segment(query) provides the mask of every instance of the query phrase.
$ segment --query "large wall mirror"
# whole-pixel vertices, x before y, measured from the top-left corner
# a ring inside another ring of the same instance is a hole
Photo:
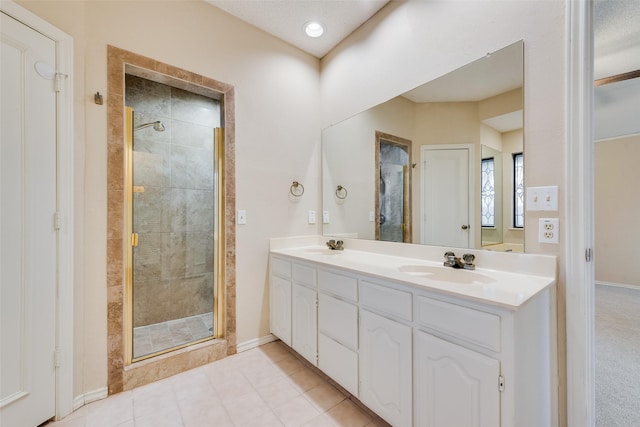
[[[523,42],[519,41],[423,85],[323,130],[323,235],[330,236],[382,240],[443,246],[522,252],[524,248],[523,164],[524,160],[523,121]]]

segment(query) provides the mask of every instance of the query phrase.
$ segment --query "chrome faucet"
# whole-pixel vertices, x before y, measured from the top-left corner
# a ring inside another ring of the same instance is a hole
[[[463,254],[462,258],[456,257],[454,253],[450,251],[446,251],[444,255],[445,260],[443,265],[449,267],[457,269],[463,269],[474,270],[476,265],[472,262],[475,260],[475,255],[471,254]]]
[[[334,250],[342,250],[344,249],[342,240],[338,240],[336,241],[332,239],[327,242],[326,243],[329,249]]]

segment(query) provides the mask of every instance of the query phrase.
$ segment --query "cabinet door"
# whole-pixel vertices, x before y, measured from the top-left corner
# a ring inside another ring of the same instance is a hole
[[[360,398],[362,402],[388,422],[395,426],[410,426],[412,417],[412,378],[411,365],[412,355],[411,328],[407,326],[364,310],[360,310]]]
[[[415,334],[414,357],[414,410],[415,425],[430,427],[446,426],[493,427],[500,425],[500,393],[498,387],[498,380],[500,373],[500,365],[499,361],[417,330]]]
[[[270,282],[270,326],[271,332],[289,346],[291,346],[291,281],[272,275]]]
[[[308,360],[315,366],[317,362],[317,295],[316,291],[293,283],[292,300],[292,348]]]

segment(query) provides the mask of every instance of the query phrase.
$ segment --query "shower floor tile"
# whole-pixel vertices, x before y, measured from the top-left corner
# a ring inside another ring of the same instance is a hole
[[[145,355],[154,353],[208,337],[212,335],[213,313],[210,312],[194,316],[134,328],[133,333],[133,355],[134,359]]]
[[[90,427],[105,426],[202,427],[206,426],[227,427],[264,427],[268,426],[335,427],[349,426],[358,427],[380,427],[389,426],[385,422],[363,409],[342,391],[335,387],[306,362],[302,363],[283,343],[276,341],[126,392],[119,393],[102,400],[85,405],[61,421],[48,423],[46,427]]]

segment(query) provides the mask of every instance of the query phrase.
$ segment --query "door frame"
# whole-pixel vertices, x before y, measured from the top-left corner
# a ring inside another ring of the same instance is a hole
[[[73,411],[73,363],[74,347],[73,343],[74,323],[74,155],[73,130],[73,38],[36,15],[10,0],[3,0],[0,4],[1,11],[37,31],[55,42],[56,48],[56,74],[62,76],[60,80],[61,88],[56,97],[57,155],[57,209],[59,214],[60,228],[57,234],[57,276],[58,296],[56,302],[56,355],[58,366],[56,370],[55,409],[55,418],[60,419]]]
[[[471,230],[468,234],[467,248],[473,249],[475,246],[476,236],[477,222],[475,218],[476,199],[475,195],[476,191],[476,180],[475,176],[476,172],[476,161],[475,148],[474,144],[440,144],[428,145],[429,144],[420,146],[420,184],[419,188],[420,194],[420,243],[424,243],[424,231],[423,226],[425,218],[424,201],[424,192],[423,186],[425,178],[425,170],[424,166],[425,158],[425,151],[438,150],[467,149],[468,153],[468,220]]]
[[[566,182],[565,201],[566,209],[564,218],[567,229],[564,255],[566,268],[565,290],[566,312],[566,362],[567,385],[567,425],[595,426],[595,352],[594,342],[595,312],[594,305],[595,277],[593,255],[587,260],[586,250],[593,252],[594,236],[593,128],[593,7],[592,2],[572,0],[566,2],[566,72],[565,115],[566,127],[565,176]]]

